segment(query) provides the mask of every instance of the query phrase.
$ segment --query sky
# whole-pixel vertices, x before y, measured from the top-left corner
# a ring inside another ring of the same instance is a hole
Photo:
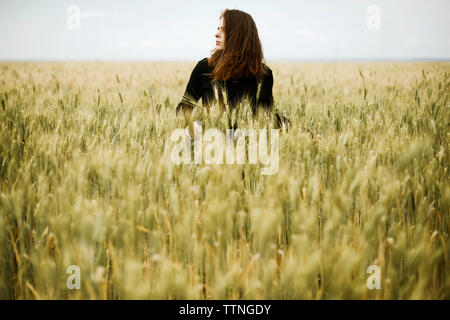
[[[326,60],[431,59],[450,60],[450,0],[372,0],[318,0],[314,1],[286,0],[269,1],[261,0],[220,1],[176,0],[143,1],[133,0],[0,0],[0,60],[161,60],[197,61],[210,55],[215,45],[215,36],[221,12],[226,8],[243,10],[252,16],[257,26],[266,60]]]

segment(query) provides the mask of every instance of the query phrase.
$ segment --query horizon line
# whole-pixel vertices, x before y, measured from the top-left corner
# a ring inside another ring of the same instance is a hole
[[[352,57],[348,58],[278,58],[265,59],[265,61],[276,62],[450,62],[450,57],[446,58],[433,58],[429,57],[409,58],[371,58]],[[145,62],[197,62],[197,59],[49,59],[38,58],[34,59],[0,59],[0,63],[5,62]]]

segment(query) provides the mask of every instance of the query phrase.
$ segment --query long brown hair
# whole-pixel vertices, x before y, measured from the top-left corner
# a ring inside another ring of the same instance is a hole
[[[258,35],[257,27],[251,15],[242,11],[233,9],[234,10],[225,9],[219,17],[224,19],[225,35],[225,42],[224,49],[214,49],[211,56],[208,60],[208,64],[214,70],[208,75],[214,77],[214,80],[219,80],[236,79],[242,77],[255,77],[260,80],[267,72],[263,63],[264,57],[261,42]]]

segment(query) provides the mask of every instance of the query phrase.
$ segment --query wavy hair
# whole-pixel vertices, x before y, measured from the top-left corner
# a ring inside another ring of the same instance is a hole
[[[224,19],[225,37],[224,49],[213,49],[211,57],[208,60],[208,64],[214,70],[207,76],[212,76],[214,80],[221,80],[236,79],[242,77],[255,77],[261,80],[267,72],[264,63],[264,59],[263,52],[256,25],[251,15],[242,11],[233,9],[234,10],[225,9],[219,17]]]

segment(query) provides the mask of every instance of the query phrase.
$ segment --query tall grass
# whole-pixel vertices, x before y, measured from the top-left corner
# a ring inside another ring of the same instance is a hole
[[[450,299],[449,228],[450,189],[449,185],[450,63],[270,63],[275,78],[274,95],[277,108],[290,114],[290,130],[280,136],[280,168],[275,176],[261,176],[257,165],[175,165],[170,162],[169,142],[171,131],[187,126],[183,117],[175,117],[175,108],[184,91],[193,63],[0,63],[0,299],[406,299]],[[68,265],[78,265],[81,270],[81,290],[69,290],[66,285]],[[375,264],[381,269],[381,289],[368,290],[366,268]],[[227,122],[214,109],[210,115],[198,112],[193,116],[204,119],[207,127],[225,127]],[[270,117],[261,117],[253,124],[245,113],[240,114],[239,127],[267,127],[272,125]]]

